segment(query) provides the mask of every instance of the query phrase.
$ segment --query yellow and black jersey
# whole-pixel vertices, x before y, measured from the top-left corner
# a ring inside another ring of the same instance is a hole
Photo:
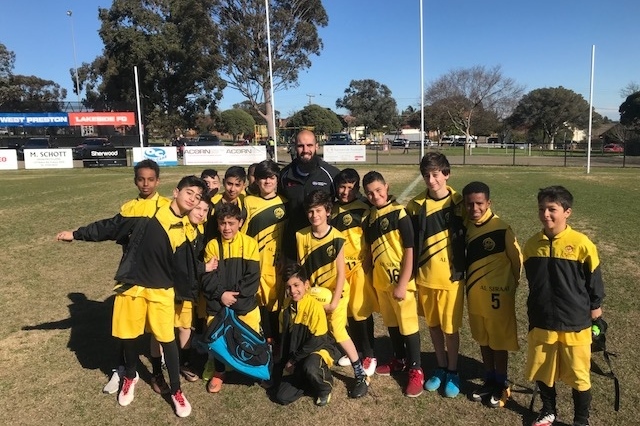
[[[365,241],[362,225],[364,220],[369,212],[370,206],[358,199],[351,202],[343,204],[339,203],[334,204],[332,211],[330,224],[343,234],[346,240],[345,244],[344,253],[348,276],[350,272],[358,268],[362,263],[365,257],[366,253],[369,249]]]
[[[404,207],[396,202],[395,199],[391,199],[387,205],[381,208],[371,207],[368,217],[363,224],[365,239],[371,250],[373,269],[373,283],[375,288],[381,290],[388,290],[398,284],[405,248],[414,248],[414,235],[412,225]],[[416,290],[414,277],[412,277],[408,284],[407,290]]]
[[[145,209],[148,209],[148,214],[141,214],[145,216],[152,217],[158,209],[163,206],[171,203],[171,199],[163,196],[160,196],[158,192],[156,192],[150,197],[145,199],[138,197],[127,202],[121,206],[120,213],[125,212],[135,207],[136,204],[142,202],[146,205]],[[152,207],[155,203],[155,208],[152,212]]]
[[[513,315],[513,309],[515,305],[515,294],[522,267],[522,255],[514,233],[509,225],[488,209],[484,216],[474,223],[467,221],[467,264],[466,289],[469,313],[482,316],[486,318]]]
[[[334,350],[333,339],[331,339],[328,330],[328,321],[322,304],[307,293],[297,303],[288,298],[285,302],[284,308],[280,313],[280,328],[282,344],[283,360],[297,363],[315,352],[319,354],[329,366],[333,365],[333,359],[331,355]]]
[[[205,248],[204,262],[207,262],[215,257],[219,260],[218,272],[221,276],[214,289],[206,286],[210,283],[206,276],[203,280],[203,291],[207,300],[207,311],[209,315],[214,315],[222,309],[220,298],[225,291],[235,291],[240,293],[237,297],[237,301],[230,308],[240,315],[250,312],[257,307],[256,294],[258,290],[260,279],[260,261],[257,242],[252,238],[239,231],[230,241],[218,238],[208,242]]]
[[[215,211],[222,203],[226,203],[224,197],[224,193],[217,193],[212,197],[211,202],[212,207],[209,210],[206,222],[205,223],[205,242],[208,242],[220,236],[217,222],[215,219]],[[236,200],[236,201],[241,211],[242,220],[246,220],[247,214],[244,204],[245,196],[242,192]]]
[[[276,275],[276,265],[279,260],[283,234],[287,222],[287,218],[285,206],[286,200],[282,197],[278,195],[272,198],[268,199],[258,196],[251,195],[244,198],[244,206],[247,212],[247,218],[244,223],[241,230],[249,236],[255,239],[258,243],[260,257],[261,273],[268,275]]]
[[[524,266],[530,290],[527,303],[529,320],[529,329],[536,328],[558,331],[580,331],[591,326],[591,311],[600,307],[604,297],[604,290],[599,259],[596,247],[587,236],[568,227],[550,240],[542,231],[529,238],[524,248]]]
[[[413,198],[407,205],[407,213],[410,215],[416,237],[415,252],[416,266],[416,285],[437,289],[450,289],[452,282],[458,281],[464,277],[465,267],[464,226],[463,221],[466,216],[462,196],[451,188],[447,187],[449,191],[448,195],[442,199],[437,200],[430,198],[427,190]]]
[[[311,226],[296,232],[296,237],[297,253],[300,263],[305,269],[312,285],[326,287],[333,291],[337,284],[337,267],[336,260],[339,253],[343,248],[345,244],[345,239],[340,232],[333,227],[330,227],[326,234],[320,238],[314,237]],[[349,284],[345,281],[343,293],[348,294],[349,290]]]

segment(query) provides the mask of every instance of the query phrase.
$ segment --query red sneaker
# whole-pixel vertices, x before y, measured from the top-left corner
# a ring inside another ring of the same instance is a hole
[[[421,368],[410,368],[409,371],[409,380],[404,394],[408,397],[417,397],[421,395],[423,390],[424,380],[424,376],[423,372]]]
[[[400,372],[405,371],[406,367],[404,359],[398,360],[400,359],[393,358],[387,363],[376,366],[375,372],[377,375],[386,376]]]

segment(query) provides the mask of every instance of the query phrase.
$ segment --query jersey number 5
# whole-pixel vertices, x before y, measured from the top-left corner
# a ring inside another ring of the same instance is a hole
[[[491,296],[491,305],[493,309],[499,309],[500,307],[499,293],[492,293]]]

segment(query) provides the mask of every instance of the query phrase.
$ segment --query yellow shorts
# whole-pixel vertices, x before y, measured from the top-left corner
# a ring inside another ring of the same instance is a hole
[[[332,313],[327,315],[329,330],[335,339],[337,343],[340,343],[351,339],[347,331],[347,310],[349,302],[349,293],[344,290],[336,308]]]
[[[440,327],[444,334],[452,334],[458,332],[462,323],[464,292],[464,285],[460,283],[458,284],[452,284],[452,289],[449,290],[428,288],[423,286],[418,286],[418,294],[419,302],[422,308],[427,326],[432,327]]]
[[[258,305],[266,308],[268,312],[274,312],[278,310],[278,297],[277,276],[261,274],[259,288],[257,294]]]
[[[175,340],[174,323],[175,310],[174,289],[157,289],[134,286],[115,296],[112,321],[112,336],[122,339],[133,339],[145,333],[145,326],[151,332],[158,342],[167,343]]]
[[[238,318],[245,322],[248,326],[261,335],[261,319],[259,307],[257,307],[251,311],[244,315],[238,315]],[[207,316],[207,325],[210,325],[214,318],[214,316]]]
[[[526,366],[526,375],[529,380],[541,381],[550,387],[558,380],[579,391],[585,391],[591,389],[590,377],[591,355],[591,329],[587,328],[579,332],[558,332],[535,328],[528,333],[528,350]]]
[[[376,289],[377,297],[383,322],[386,327],[399,327],[401,334],[405,336],[411,335],[419,331],[419,327],[417,311],[417,301],[415,291],[411,290],[407,290],[405,300],[399,301],[393,298],[392,289],[386,290]]]
[[[175,314],[174,323],[175,327],[178,327],[188,329],[192,328],[193,318],[193,302],[189,301],[184,301],[180,302],[175,302]]]
[[[481,346],[487,346],[493,350],[498,351],[515,351],[519,350],[517,335],[517,325],[515,317],[509,318],[486,318],[479,315],[469,314],[469,321],[472,337]]]
[[[358,321],[366,320],[373,312],[379,311],[376,293],[373,287],[371,274],[366,274],[361,264],[349,272],[346,278],[350,285],[350,295],[348,307],[348,316]]]

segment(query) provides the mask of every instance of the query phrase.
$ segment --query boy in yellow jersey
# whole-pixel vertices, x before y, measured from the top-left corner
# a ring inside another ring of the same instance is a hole
[[[363,366],[353,342],[347,331],[347,308],[349,301],[349,285],[345,281],[345,264],[344,251],[345,239],[339,231],[329,225],[329,219],[332,207],[332,198],[327,191],[320,190],[314,190],[304,199],[304,207],[311,226],[304,228],[296,233],[297,254],[300,263],[304,268],[311,281],[312,285],[328,288],[333,294],[331,302],[324,306],[328,319],[331,333],[344,352],[348,356],[354,370],[355,383],[349,393],[350,398],[358,398],[366,395],[368,391],[369,379],[364,370]]]
[[[190,354],[192,329],[198,329],[198,324],[194,324],[194,317],[196,313],[193,308],[197,306],[200,287],[200,279],[205,272],[203,260],[204,240],[204,224],[208,216],[208,212],[211,207],[210,197],[204,194],[200,201],[188,214],[189,223],[186,229],[186,236],[193,249],[193,255],[192,260],[196,274],[191,279],[191,287],[185,296],[176,301],[175,312],[175,326],[177,330],[178,341],[180,350],[180,371],[182,375],[187,381],[192,382],[198,380],[198,376],[192,368],[190,364]]]
[[[231,166],[226,170],[223,182],[224,192],[215,194],[211,199],[213,207],[209,212],[209,219],[215,216],[215,212],[218,207],[227,203],[238,205],[242,213],[243,221],[246,217],[246,212],[244,208],[245,189],[247,176],[244,168],[240,166]],[[208,220],[205,229],[205,242],[208,242],[214,238],[219,236],[218,230],[218,226],[215,220]]]
[[[332,356],[336,351],[329,336],[327,319],[322,305],[309,294],[310,282],[303,267],[298,264],[290,264],[284,269],[283,277],[286,287],[287,298],[280,316],[281,331],[283,342],[283,354],[280,366],[282,370],[275,395],[275,399],[281,404],[286,405],[295,401],[304,395],[306,389],[314,397],[316,406],[325,406],[330,402],[333,383],[333,379],[330,368],[334,361]]]
[[[215,288],[208,288],[205,281],[202,286],[206,299],[208,317],[207,321],[209,325],[225,306],[235,311],[239,318],[255,331],[260,334],[260,311],[257,304],[256,295],[258,291],[260,280],[260,262],[258,244],[255,240],[240,231],[243,221],[241,210],[236,204],[224,203],[217,209],[214,219],[217,223],[220,236],[208,242],[205,248],[205,262],[212,260],[217,260],[217,270],[222,263],[224,276],[222,284]],[[212,378],[208,381],[207,390],[212,393],[217,393],[221,391],[225,376],[225,365],[216,358],[214,362],[215,372]]]
[[[332,208],[331,225],[341,232],[346,241],[345,245],[346,279],[350,287],[350,294],[348,308],[348,318],[349,332],[358,351],[361,355],[364,369],[367,376],[372,376],[377,366],[373,348],[374,340],[374,325],[372,313],[377,309],[377,301],[371,280],[371,265],[364,266],[364,260],[368,258],[369,248],[365,242],[362,224],[369,211],[369,205],[359,198],[359,190],[360,178],[356,170],[348,168],[341,171],[334,179],[337,201]],[[345,356],[339,359],[339,364],[343,366],[350,364],[349,358]]]
[[[590,367],[591,363],[592,321],[598,320],[602,314],[602,302],[605,295],[597,249],[587,236],[571,228],[566,222],[572,213],[573,195],[563,186],[552,186],[540,190],[537,197],[538,205],[538,216],[544,228],[527,241],[524,248],[524,265],[529,287],[529,294],[527,302],[529,326],[526,374],[529,380],[535,380],[538,385],[543,406],[532,426],[551,426],[557,418],[555,381],[560,380],[572,387],[574,410],[573,426],[588,426],[591,397]]]
[[[210,198],[217,194],[219,190],[221,185],[220,178],[217,171],[214,169],[204,169],[201,173],[201,179],[203,179],[207,185],[207,194]]]
[[[277,164],[271,160],[266,160],[256,164],[254,169],[255,183],[258,193],[254,195],[248,195],[244,200],[244,205],[247,212],[247,218],[242,227],[242,232],[253,238],[258,242],[260,255],[260,285],[258,293],[258,304],[261,310],[262,326],[265,336],[272,344],[278,342],[278,315],[284,294],[281,282],[281,278],[278,273],[283,232],[287,219],[285,207],[286,200],[277,194],[278,180],[280,170]]]
[[[369,215],[363,225],[366,241],[370,247],[373,270],[373,283],[377,296],[381,315],[388,330],[392,346],[393,356],[389,362],[379,365],[376,369],[376,374],[386,376],[408,370],[408,381],[404,394],[409,397],[417,397],[421,394],[425,376],[421,368],[419,327],[417,311],[416,286],[413,276],[413,256],[414,236],[411,222],[403,206],[397,203],[394,197],[389,195],[389,188],[380,172],[370,171],[363,178],[363,187],[366,195],[372,205]]]
[[[491,211],[490,189],[485,183],[474,181],[465,186],[462,191],[468,220],[466,228],[467,265],[466,288],[470,328],[472,336],[480,345],[485,374],[484,384],[472,392],[471,399],[479,402],[488,398],[488,405],[494,408],[503,407],[510,396],[510,391],[507,380],[508,366],[508,351],[518,351],[517,329],[515,307],[515,295],[522,267],[522,256],[515,235],[509,225]]]
[[[162,345],[169,374],[171,398],[177,415],[184,418],[191,413],[191,407],[180,388],[178,349],[175,342],[174,323],[176,288],[186,283],[176,281],[176,276],[185,276],[192,267],[188,259],[190,247],[186,239],[185,228],[188,220],[186,215],[197,204],[205,189],[204,181],[194,176],[185,176],[173,191],[174,198],[170,205],[160,207],[152,218],[144,214],[150,202],[139,202],[135,207],[112,218],[99,221],[73,231],[63,231],[56,236],[59,241],[69,241],[77,240],[94,241],[119,240],[129,235],[129,241],[115,277],[118,282],[114,304],[112,334],[122,340],[125,356],[125,370],[122,387],[118,396],[118,403],[123,406],[129,405],[134,399],[134,391],[138,378],[137,368],[138,352],[135,339],[144,333],[146,326]]]
[[[434,391],[443,388],[445,397],[456,397],[460,391],[460,379],[457,371],[459,354],[459,331],[462,322],[464,289],[465,262],[464,219],[465,213],[462,196],[446,184],[450,174],[450,165],[445,155],[438,152],[430,152],[425,155],[420,163],[420,171],[426,185],[427,189],[412,199],[407,206],[407,212],[410,216],[414,227],[416,255],[416,282],[418,290],[418,297],[433,344],[437,362],[437,367],[425,384],[425,390]]]

